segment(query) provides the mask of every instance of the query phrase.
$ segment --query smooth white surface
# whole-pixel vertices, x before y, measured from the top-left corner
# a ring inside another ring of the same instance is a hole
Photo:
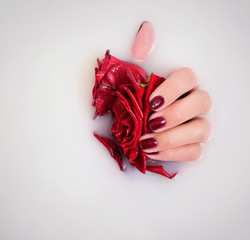
[[[249,78],[250,60],[250,28],[249,1],[111,1],[24,1],[1,1],[0,6],[0,197],[0,240],[97,239],[165,239],[185,240],[216,239],[250,239],[249,225],[250,217],[250,179],[249,175],[250,161],[250,106],[250,82]],[[94,81],[94,68],[97,56],[102,58],[107,48],[111,49],[111,54],[125,60],[131,60],[130,48],[137,30],[143,20],[151,21],[156,31],[156,45],[149,61],[143,65],[148,72],[166,76],[176,67],[185,66],[193,68],[198,75],[201,87],[209,91],[213,99],[213,111],[210,117],[213,127],[212,139],[206,145],[203,160],[182,165],[179,177],[171,181],[150,173],[144,175],[131,168],[124,172],[120,172],[106,150],[93,138],[92,133],[99,123],[92,120],[91,91]]]

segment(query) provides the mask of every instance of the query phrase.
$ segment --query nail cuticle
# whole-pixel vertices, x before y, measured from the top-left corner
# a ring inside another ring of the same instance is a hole
[[[155,155],[159,154],[159,151],[154,151],[156,152],[145,153],[148,155]]]

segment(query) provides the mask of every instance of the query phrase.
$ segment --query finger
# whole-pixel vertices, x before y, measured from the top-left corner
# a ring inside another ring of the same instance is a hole
[[[193,118],[203,114],[207,113],[211,107],[211,98],[208,93],[202,90],[196,90],[191,93],[186,97],[182,99],[178,100],[166,108],[161,111],[155,113],[150,116],[149,121],[149,127],[152,131],[157,132],[161,132],[174,127]]]
[[[182,146],[177,148],[164,150],[158,153],[151,154],[147,154],[147,156],[151,159],[165,161],[191,161],[196,160],[200,158],[202,153],[202,147],[201,143],[194,143],[196,144],[191,144]]]
[[[196,77],[194,73],[191,69],[187,68],[183,68],[179,70],[170,75],[163,83],[156,88],[150,96],[149,101],[152,110],[155,111],[160,111],[165,108],[172,103],[182,95],[198,86]]]
[[[189,144],[202,142],[206,140],[209,136],[210,132],[210,124],[206,119],[202,118],[198,118],[191,121],[160,133],[150,133],[142,136],[139,143],[142,150],[147,153],[152,152],[161,151],[178,147]]]

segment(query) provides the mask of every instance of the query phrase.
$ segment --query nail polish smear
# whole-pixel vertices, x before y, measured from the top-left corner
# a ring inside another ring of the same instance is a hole
[[[152,110],[154,111],[161,107],[164,103],[164,98],[161,96],[157,96],[155,97],[149,102],[151,109]]]
[[[143,61],[147,59],[149,55],[152,51],[154,46],[155,38],[155,32],[153,27],[152,24],[146,21],[143,21],[141,25],[136,36],[134,43],[132,47],[132,54],[134,59],[139,61]]]

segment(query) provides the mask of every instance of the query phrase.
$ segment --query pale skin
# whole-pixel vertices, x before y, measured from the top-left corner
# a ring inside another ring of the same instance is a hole
[[[162,84],[158,86],[150,96],[149,101],[152,106],[153,102],[158,103],[156,100],[161,98],[161,103],[155,108],[149,119],[149,125],[151,124],[153,132],[142,136],[140,140],[140,144],[146,141],[154,143],[144,145],[143,150],[150,159],[165,161],[190,161],[199,159],[202,153],[202,143],[208,139],[211,129],[209,121],[203,116],[209,112],[212,103],[211,98],[206,91],[198,89],[198,85],[196,76],[192,70],[188,68],[182,68],[171,74]],[[187,96],[179,99],[182,95],[187,93]],[[161,121],[159,125],[159,118]]]

